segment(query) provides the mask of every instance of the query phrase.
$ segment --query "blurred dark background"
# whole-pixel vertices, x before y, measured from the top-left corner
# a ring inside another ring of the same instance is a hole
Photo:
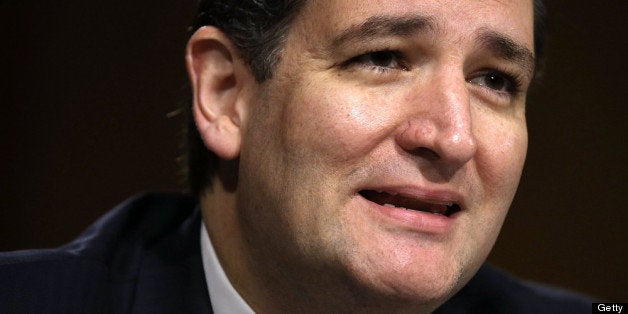
[[[1,1],[2,76],[0,119],[0,250],[52,247],[71,240],[102,214],[126,198],[142,191],[179,191],[185,189],[178,162],[183,118],[175,114],[189,95],[183,59],[187,26],[194,16],[196,1],[120,1],[60,1]],[[528,108],[530,144],[527,162],[520,189],[490,261],[519,276],[572,289],[607,301],[628,302],[628,217],[627,209],[621,200],[628,192],[626,181],[627,91],[627,0],[612,0],[593,4],[589,1],[554,0],[548,3],[550,11],[548,49],[544,80],[530,98]]]

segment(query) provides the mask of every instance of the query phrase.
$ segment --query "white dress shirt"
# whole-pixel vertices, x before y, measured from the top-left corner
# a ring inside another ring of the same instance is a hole
[[[202,259],[206,282],[213,311],[216,314],[254,314],[254,312],[234,288],[227,277],[219,261],[209,237],[204,223],[201,223],[201,249]]]

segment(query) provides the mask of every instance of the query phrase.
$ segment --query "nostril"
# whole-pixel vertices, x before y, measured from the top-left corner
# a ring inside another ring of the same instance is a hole
[[[438,153],[433,150],[426,147],[418,147],[409,152],[416,156],[418,156],[430,161],[437,161],[440,159],[440,155]]]

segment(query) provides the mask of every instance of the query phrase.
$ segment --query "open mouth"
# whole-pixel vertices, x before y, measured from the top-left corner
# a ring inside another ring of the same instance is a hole
[[[358,193],[366,199],[382,206],[394,207],[408,210],[419,211],[448,217],[461,210],[460,206],[457,203],[449,202],[425,201],[396,194],[391,194],[386,192],[373,190],[362,190]]]

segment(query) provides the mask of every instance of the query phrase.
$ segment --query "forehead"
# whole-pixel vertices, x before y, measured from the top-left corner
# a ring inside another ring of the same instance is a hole
[[[366,20],[375,16],[397,17],[418,16],[424,17],[429,21],[433,31],[441,38],[448,37],[456,40],[473,39],[481,30],[501,33],[513,39],[532,50],[533,46],[533,7],[532,0],[383,0],[365,1],[343,0],[310,0],[305,6],[295,20],[293,30],[306,41],[334,38],[340,33],[353,26],[362,24]]]

